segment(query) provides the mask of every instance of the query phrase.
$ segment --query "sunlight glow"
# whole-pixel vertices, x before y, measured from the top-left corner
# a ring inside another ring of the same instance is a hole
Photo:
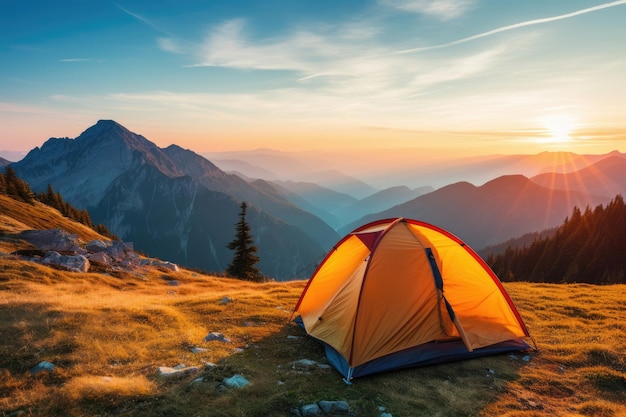
[[[541,143],[568,143],[572,141],[571,133],[575,130],[576,124],[574,116],[561,114],[559,115],[549,116],[541,119],[542,124],[548,132],[548,136],[540,138],[537,141]]]

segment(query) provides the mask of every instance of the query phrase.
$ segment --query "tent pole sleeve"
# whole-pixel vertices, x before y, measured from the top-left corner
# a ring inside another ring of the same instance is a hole
[[[445,303],[445,305],[449,315],[466,347],[471,352],[473,351],[467,335],[448,301],[445,296],[444,292],[442,276],[431,248],[425,248],[425,250],[431,269],[436,286],[440,293]]]

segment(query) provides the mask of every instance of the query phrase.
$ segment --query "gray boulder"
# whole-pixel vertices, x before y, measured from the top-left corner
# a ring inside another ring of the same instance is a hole
[[[87,272],[90,267],[90,263],[86,256],[80,255],[62,255],[55,251],[47,251],[41,263],[52,265],[74,272]]]
[[[20,237],[41,250],[47,251],[68,252],[79,254],[85,254],[88,252],[80,246],[80,241],[77,235],[70,234],[61,229],[48,229],[46,230],[25,230],[20,233]]]

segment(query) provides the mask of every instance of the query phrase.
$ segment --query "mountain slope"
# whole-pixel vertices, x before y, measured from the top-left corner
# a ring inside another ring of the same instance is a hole
[[[264,185],[262,181],[250,183],[235,175],[224,173],[212,163],[194,152],[182,149],[174,144],[164,149],[164,153],[170,157],[184,174],[189,176],[200,184],[213,191],[221,192],[234,197],[238,200],[252,203],[259,209],[289,224],[297,227],[311,237],[322,247],[328,247],[334,244],[338,238],[337,234],[321,219],[291,203],[273,189]]]
[[[578,171],[571,173],[547,173],[538,175],[531,178],[533,182],[546,187],[562,190],[569,192],[576,191],[596,195],[612,197],[618,194],[626,195],[626,158],[616,155],[612,155]]]
[[[553,190],[538,185],[521,175],[499,177],[478,187],[466,182],[452,184],[377,214],[366,216],[359,221],[345,228],[346,233],[357,226],[378,218],[395,217],[407,217],[425,221],[446,229],[455,234],[477,250],[529,232],[542,230],[560,224],[571,211],[574,206],[583,207],[600,203],[607,199],[600,197],[589,196],[582,193]]]
[[[93,220],[106,226],[123,240],[133,241],[138,249],[146,251],[152,256],[163,257],[184,265],[198,267],[213,271],[222,271],[232,258],[232,253],[224,247],[232,239],[240,201],[245,200],[249,206],[249,220],[261,260],[259,266],[265,274],[281,279],[295,278],[294,272],[308,274],[325,249],[337,241],[338,235],[321,220],[275,195],[268,195],[237,177],[223,172],[204,158],[176,146],[161,149],[143,137],[135,134],[113,121],[100,121],[75,139],[50,139],[40,148],[34,149],[21,161],[12,165],[19,176],[27,180],[35,192],[44,191],[49,183],[74,206],[88,209]]]

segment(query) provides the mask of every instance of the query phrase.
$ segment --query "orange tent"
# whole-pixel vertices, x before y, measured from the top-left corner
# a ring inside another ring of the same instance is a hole
[[[372,373],[407,367],[431,364],[529,348],[522,338],[530,336],[514,305],[499,280],[482,259],[468,246],[454,235],[438,227],[415,220],[398,218],[377,221],[358,228],[344,237],[328,254],[309,280],[294,310],[295,320],[311,336],[323,343],[329,361],[347,380]]]

